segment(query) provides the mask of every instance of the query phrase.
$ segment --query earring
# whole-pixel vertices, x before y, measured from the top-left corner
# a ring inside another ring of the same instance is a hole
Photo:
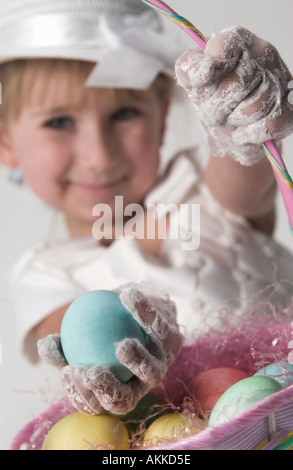
[[[14,168],[9,171],[9,181],[12,182],[12,183],[20,186],[24,184],[24,180],[23,178],[22,171],[18,168]]]

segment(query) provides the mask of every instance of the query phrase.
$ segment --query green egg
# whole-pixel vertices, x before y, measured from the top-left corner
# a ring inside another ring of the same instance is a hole
[[[150,392],[141,399],[135,408],[135,409],[123,415],[112,413],[111,414],[117,417],[122,421],[126,423],[128,429],[133,432],[138,428],[143,421],[149,426],[163,411],[164,408],[160,399],[156,396]]]
[[[215,426],[226,422],[231,419],[236,415],[244,411],[253,406],[267,397],[279,391],[284,388],[275,380],[266,376],[254,376],[243,379],[231,386],[219,399],[216,403],[212,411],[209,419],[208,426]]]

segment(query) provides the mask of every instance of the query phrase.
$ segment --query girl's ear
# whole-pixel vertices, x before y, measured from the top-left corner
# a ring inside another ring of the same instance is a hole
[[[10,142],[10,138],[8,133],[4,128],[4,127],[0,125],[0,162],[4,165],[9,168],[14,168],[18,166],[18,162],[14,155]]]

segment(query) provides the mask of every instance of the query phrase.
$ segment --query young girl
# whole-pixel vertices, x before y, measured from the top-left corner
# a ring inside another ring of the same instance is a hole
[[[271,238],[274,228],[276,184],[273,173],[260,144],[269,139],[281,140],[293,130],[293,110],[287,98],[291,75],[274,47],[242,28],[231,28],[211,37],[204,54],[196,48],[182,54],[176,64],[177,81],[186,90],[195,106],[207,139],[206,149],[187,149],[174,157],[164,170],[160,169],[160,150],[164,140],[166,121],[174,87],[174,63],[179,54],[155,13],[137,0],[47,1],[18,2],[14,0],[1,7],[1,18],[5,18],[5,26],[1,30],[0,53],[0,76],[3,92],[1,111],[0,157],[3,164],[22,173],[23,179],[42,200],[64,215],[68,229],[68,240],[39,245],[23,256],[11,273],[11,291],[25,352],[36,361],[36,339],[45,338],[40,344],[41,355],[53,363],[65,367],[58,335],[63,316],[69,304],[83,293],[97,289],[119,290],[123,302],[153,338],[156,348],[152,353],[131,342],[122,345],[117,354],[123,363],[134,371],[136,378],[128,384],[121,384],[107,371],[101,369],[64,367],[64,382],[77,408],[84,412],[97,413],[102,409],[121,412],[133,407],[140,397],[159,382],[180,349],[182,334],[195,333],[217,321],[209,313],[228,302],[237,314],[242,312],[258,293],[267,294],[267,289],[280,280],[292,281],[292,256]],[[171,214],[161,214],[167,231],[160,236],[149,237],[148,224],[161,221],[146,209],[159,203],[200,207],[200,220],[180,219]],[[108,208],[110,216],[103,218],[104,232],[112,236],[97,236],[93,229],[101,207]],[[143,207],[142,219],[137,219],[136,236],[132,237],[131,207]],[[276,291],[276,302],[288,302],[291,298],[291,287],[286,285]],[[123,205],[117,208],[117,196]]]

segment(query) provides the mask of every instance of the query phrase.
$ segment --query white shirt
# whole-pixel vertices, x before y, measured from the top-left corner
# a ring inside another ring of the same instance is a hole
[[[10,277],[11,297],[24,350],[31,360],[36,360],[35,342],[31,335],[32,328],[57,309],[71,302],[83,293],[97,289],[114,289],[128,282],[150,282],[157,291],[165,291],[176,304],[179,324],[184,334],[191,337],[212,326],[218,325],[217,314],[225,305],[234,310],[231,315],[242,313],[250,304],[269,296],[277,289],[272,301],[288,303],[292,297],[290,284],[286,283],[279,285],[279,281],[293,281],[293,256],[267,235],[253,229],[244,218],[237,216],[222,208],[213,198],[202,182],[201,155],[192,150],[176,156],[165,177],[146,199],[146,204],[158,202],[184,204],[200,204],[200,220],[192,226],[192,238],[200,241],[199,246],[192,250],[182,249],[182,238],[165,240],[159,258],[144,253],[136,241],[124,238],[113,242],[109,247],[102,246],[94,237],[89,237],[42,243],[23,255],[13,268]],[[170,234],[174,228],[171,221]]]

